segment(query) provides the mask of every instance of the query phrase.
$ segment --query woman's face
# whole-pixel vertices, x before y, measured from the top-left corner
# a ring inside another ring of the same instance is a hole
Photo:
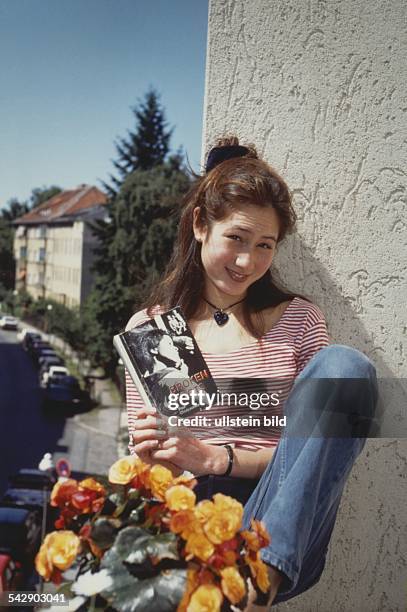
[[[201,255],[205,276],[205,297],[211,301],[219,307],[225,307],[238,300],[243,299],[249,286],[264,275],[271,265],[275,251],[279,232],[279,220],[276,211],[270,207],[261,207],[253,205],[242,205],[235,208],[228,216],[221,220],[212,222],[210,226],[199,226],[197,222],[199,211],[198,207],[194,212],[194,230],[195,238],[202,243]]]

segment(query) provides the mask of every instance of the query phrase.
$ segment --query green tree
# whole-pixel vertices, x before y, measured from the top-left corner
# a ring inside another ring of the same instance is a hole
[[[21,202],[15,198],[11,198],[8,202],[5,208],[1,209],[0,224],[0,285],[6,289],[10,289],[14,288],[15,278],[15,263],[13,250],[14,230],[12,223],[13,220],[26,213],[29,209],[27,203]]]
[[[101,243],[97,250],[96,279],[95,286],[84,308],[84,316],[88,350],[93,363],[101,365],[111,375],[118,360],[112,344],[113,335],[122,330],[127,321],[143,300],[150,286],[164,270],[172,250],[177,222],[177,206],[182,195],[188,188],[190,183],[188,174],[180,166],[181,160],[171,160],[147,170],[137,170],[128,176],[121,188],[112,206],[112,217],[109,227],[111,234],[108,241]]]
[[[159,100],[159,94],[151,87],[145,95],[144,100],[131,109],[135,117],[135,131],[128,130],[127,138],[118,138],[115,144],[118,157],[113,163],[119,174],[118,178],[110,174],[111,184],[103,182],[104,187],[110,197],[114,198],[127,176],[137,169],[147,170],[164,162],[169,152],[169,143],[173,129],[168,129],[164,111]]]
[[[45,186],[33,189],[30,198],[30,208],[34,208],[45,202],[62,191],[61,187],[54,185],[47,187]]]

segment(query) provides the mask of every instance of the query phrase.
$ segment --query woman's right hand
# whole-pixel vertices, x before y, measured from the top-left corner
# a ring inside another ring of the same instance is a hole
[[[170,469],[175,477],[184,471],[174,464],[164,460],[157,461],[152,458],[151,452],[160,448],[160,443],[168,439],[168,433],[165,419],[158,413],[156,409],[145,407],[137,411],[137,416],[132,433],[133,448],[138,457],[144,462],[151,465],[158,464],[162,465]]]

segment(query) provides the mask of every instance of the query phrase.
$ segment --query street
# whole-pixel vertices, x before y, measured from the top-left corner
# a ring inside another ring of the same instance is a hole
[[[41,406],[41,395],[38,383],[38,375],[29,356],[22,348],[16,337],[16,332],[10,331],[0,331],[0,495],[5,491],[8,475],[23,467],[36,468],[40,460],[45,452],[53,452],[63,434],[65,419],[64,415],[45,415]]]

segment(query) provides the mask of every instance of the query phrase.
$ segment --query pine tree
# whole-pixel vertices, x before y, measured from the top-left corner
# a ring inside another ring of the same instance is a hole
[[[121,331],[130,317],[140,305],[151,285],[163,271],[170,257],[177,225],[177,206],[183,193],[189,188],[190,178],[183,165],[182,151],[169,156],[169,140],[172,130],[166,131],[163,110],[158,107],[156,94],[150,91],[146,96],[146,102],[134,110],[138,120],[138,131],[131,134],[132,149],[129,141],[127,150],[123,144],[119,160],[115,165],[121,173],[120,187],[114,196],[110,198],[106,208],[108,220],[94,223],[93,230],[99,241],[95,254],[95,285],[83,310],[88,352],[94,364],[102,365],[109,376],[113,373],[117,360],[117,356],[112,346],[113,335]],[[125,162],[124,153],[129,155]]]
[[[169,143],[173,129],[168,130],[164,111],[159,101],[159,94],[151,87],[145,95],[144,101],[139,102],[139,106],[131,108],[136,120],[136,127],[135,131],[128,130],[127,138],[119,138],[115,144],[118,155],[118,159],[112,162],[118,171],[120,177],[110,176],[111,184],[103,182],[103,186],[112,199],[116,196],[120,187],[128,175],[136,169],[147,170],[164,162],[169,151]]]

